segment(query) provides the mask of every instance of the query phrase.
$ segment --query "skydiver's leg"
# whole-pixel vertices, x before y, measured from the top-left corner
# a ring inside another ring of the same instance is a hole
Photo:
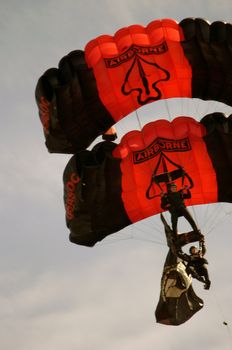
[[[186,270],[187,274],[191,274],[192,277],[198,280],[203,283],[205,283],[205,281],[204,277],[199,274],[196,270],[194,266],[190,265],[189,265]]]
[[[210,282],[208,271],[207,266],[205,263],[203,266],[202,265],[199,271],[199,274],[204,277],[205,281],[204,289],[205,287],[205,289],[209,289],[211,284],[211,280]]]
[[[199,231],[199,230],[195,222],[187,208],[184,208],[181,210],[183,215],[189,223],[193,229],[195,231]]]
[[[171,213],[171,217],[172,229],[175,237],[176,235],[177,237],[178,232],[177,234],[177,227],[178,217],[175,213]]]

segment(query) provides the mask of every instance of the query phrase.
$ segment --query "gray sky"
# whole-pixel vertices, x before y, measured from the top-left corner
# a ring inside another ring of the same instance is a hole
[[[204,17],[211,21],[220,20],[231,22],[232,5],[231,0],[222,0],[218,2],[211,0],[168,0],[164,1],[150,0],[91,0],[49,0],[45,1],[27,0],[0,0],[1,90],[1,172],[0,177],[1,209],[0,282],[0,338],[1,350],[64,350],[129,350],[174,350],[186,347],[191,349],[229,350],[232,346],[231,324],[232,320],[232,279],[230,269],[232,215],[222,215],[231,211],[231,207],[220,208],[219,223],[207,236],[209,268],[212,281],[212,290],[206,291],[194,280],[194,290],[205,300],[205,307],[187,323],[178,327],[167,327],[155,323],[154,310],[158,301],[161,275],[167,248],[157,219],[151,219],[129,228],[92,248],[79,247],[69,243],[64,219],[62,174],[70,156],[50,154],[46,151],[43,134],[34,97],[35,84],[45,70],[58,64],[59,60],[71,50],[82,49],[89,40],[103,33],[113,34],[118,28],[137,23],[146,25],[155,18],[173,18],[179,21],[186,17]],[[203,114],[209,108],[204,106],[195,108]],[[205,221],[200,209],[198,218],[201,225]],[[216,105],[221,109],[232,113],[231,108]],[[119,134],[124,132],[125,123],[119,126]],[[229,327],[222,324],[225,319]],[[180,111],[187,106],[182,105]]]

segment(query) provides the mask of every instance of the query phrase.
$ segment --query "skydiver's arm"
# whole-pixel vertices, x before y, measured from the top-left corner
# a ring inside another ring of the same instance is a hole
[[[188,262],[191,260],[189,255],[183,252],[181,248],[176,250],[176,254],[180,259],[185,261]]]
[[[168,197],[165,193],[161,198],[161,208],[165,210],[168,210],[170,206],[169,202]]]
[[[206,247],[203,239],[202,241],[201,239],[200,243],[200,247],[202,258],[206,253]]]
[[[188,188],[184,188],[182,191],[183,197],[184,199],[188,199],[191,198],[191,193],[189,189]]]
[[[200,281],[201,282],[205,282],[204,278],[203,277],[199,275],[193,266],[190,266],[189,271],[191,273],[192,277]]]

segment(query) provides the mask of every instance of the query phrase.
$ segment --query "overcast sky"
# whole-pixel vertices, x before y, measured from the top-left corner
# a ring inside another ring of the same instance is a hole
[[[167,248],[157,219],[151,219],[129,228],[92,248],[76,246],[68,241],[68,233],[64,219],[62,175],[70,156],[49,154],[46,149],[34,95],[35,86],[40,75],[48,68],[57,66],[59,60],[71,50],[82,49],[89,40],[103,33],[113,34],[118,28],[137,23],[145,25],[157,18],[173,18],[179,21],[186,17],[204,17],[210,21],[221,20],[231,22],[232,0],[178,0],[139,0],[45,0],[0,0],[1,19],[0,26],[1,62],[0,68],[1,130],[0,153],[1,169],[0,178],[1,204],[0,287],[0,345],[3,350],[150,350],[170,350],[183,349],[228,350],[232,348],[231,324],[232,320],[231,230],[232,218],[229,207],[221,208],[218,222],[207,236],[209,268],[212,281],[211,291],[205,291],[200,283],[194,281],[194,289],[205,302],[204,308],[185,324],[176,328],[155,324],[154,312],[159,296],[161,275]],[[221,109],[232,113],[231,108],[216,105]],[[199,221],[203,226],[204,218],[199,214]],[[223,325],[224,320],[229,326]]]

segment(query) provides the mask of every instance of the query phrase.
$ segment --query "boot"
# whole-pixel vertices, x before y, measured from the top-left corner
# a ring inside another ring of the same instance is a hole
[[[212,281],[208,280],[205,282],[204,289],[209,290],[210,288],[211,282]]]

